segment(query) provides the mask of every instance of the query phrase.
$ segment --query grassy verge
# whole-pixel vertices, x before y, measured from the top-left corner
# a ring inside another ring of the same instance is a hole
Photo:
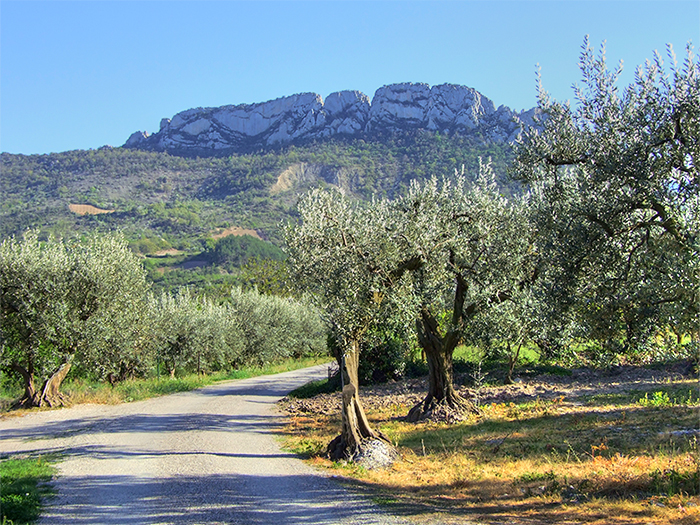
[[[697,380],[675,379],[667,382],[640,386],[617,394],[601,393],[485,404],[483,413],[457,425],[429,422],[411,424],[400,420],[410,407],[392,402],[364,403],[371,419],[397,446],[402,458],[390,470],[367,471],[350,464],[334,463],[324,458],[324,449],[341,427],[339,415],[295,414],[286,430],[286,446],[319,467],[329,469],[386,506],[389,511],[418,521],[457,523],[475,519],[486,523],[521,522],[531,524],[567,523],[688,525],[700,523],[700,455],[698,445],[700,422]]]
[[[278,363],[270,364],[260,367],[249,367],[238,370],[205,375],[191,374],[173,379],[168,376],[140,379],[128,380],[112,386],[103,382],[93,382],[77,379],[66,381],[62,387],[62,392],[68,396],[69,404],[91,403],[112,404],[136,401],[179,392],[188,391],[221,381],[233,379],[241,379],[284,372],[311,366],[329,361],[329,356],[286,360]],[[12,395],[6,392],[0,395],[0,412],[6,412],[11,405]]]
[[[0,514],[3,525],[32,523],[38,519],[43,500],[53,495],[53,491],[48,484],[56,469],[52,466],[53,458],[38,458],[10,458],[0,459]]]
[[[212,384],[219,381],[235,379],[241,379],[284,372],[315,365],[328,361],[329,357],[315,357],[289,360],[260,367],[247,367],[239,370],[203,375],[192,374],[174,379],[164,376],[157,378],[128,380],[118,384],[113,387],[104,383],[89,383],[74,381],[66,384],[64,390],[70,397],[72,403],[96,402],[101,403],[113,403],[130,402],[173,393],[191,390]]]

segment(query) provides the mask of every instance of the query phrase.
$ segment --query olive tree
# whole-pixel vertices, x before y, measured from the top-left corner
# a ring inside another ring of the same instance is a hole
[[[140,262],[128,249],[127,244],[121,236],[92,234],[85,240],[40,240],[37,232],[27,232],[22,239],[8,238],[0,246],[0,307],[2,314],[0,329],[1,361],[3,368],[20,376],[24,384],[24,394],[19,404],[25,406],[55,405],[64,401],[58,389],[75,361],[82,369],[100,374],[99,369],[104,371],[120,367],[134,357],[142,335],[140,317],[147,288],[145,271]]]
[[[538,201],[535,221],[539,234],[542,259],[548,261],[549,300],[559,303],[558,312],[568,312],[583,333],[602,342],[608,349],[623,340],[622,350],[633,350],[643,344],[655,330],[672,322],[678,332],[698,330],[699,266],[700,250],[698,208],[698,163],[700,152],[700,68],[689,47],[684,63],[679,65],[669,47],[671,66],[668,74],[660,56],[637,69],[634,82],[622,90],[616,86],[622,66],[612,71],[607,68],[604,45],[597,55],[585,40],[580,62],[584,85],[575,87],[576,106],[552,100],[540,84],[538,95],[539,121],[516,143],[516,158],[512,168],[513,177],[529,184]]]
[[[376,201],[365,206],[353,204],[335,191],[315,190],[306,195],[298,205],[300,218],[297,224],[289,225],[285,230],[286,249],[292,274],[311,295],[321,309],[338,342],[343,382],[342,403],[342,433],[328,446],[331,457],[351,457],[361,450],[365,441],[383,437],[379,431],[371,427],[360,400],[358,370],[362,340],[388,304],[387,295],[392,286],[400,286],[405,269],[411,265],[411,261],[400,261],[392,233],[386,228],[389,223],[386,203]]]
[[[411,291],[417,310],[417,331],[420,344],[425,353],[429,370],[429,388],[425,399],[409,412],[408,418],[413,421],[431,416],[436,408],[458,413],[475,407],[460,397],[454,387],[452,365],[454,351],[465,336],[474,317],[491,307],[513,299],[517,292],[535,277],[532,263],[531,236],[526,211],[526,199],[507,199],[500,194],[489,166],[482,164],[476,182],[470,186],[463,177],[457,176],[455,182],[431,180],[425,183],[413,183],[407,195],[392,203],[393,215],[404,256],[420,261],[411,271]]]

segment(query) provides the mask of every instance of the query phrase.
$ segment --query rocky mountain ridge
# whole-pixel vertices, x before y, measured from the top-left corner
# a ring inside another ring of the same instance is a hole
[[[494,103],[473,88],[451,84],[444,84],[431,87],[422,83],[402,83],[379,87],[371,101],[368,96],[358,91],[342,91],[330,94],[325,100],[316,93],[303,93],[255,104],[232,105],[212,108],[195,108],[178,113],[172,119],[162,118],[159,131],[152,134],[142,131],[134,132],[123,146],[129,148],[185,154],[218,155],[241,152],[290,144],[296,142],[340,136],[362,139],[373,134],[421,129],[450,134],[469,134],[478,133],[486,140],[500,143],[513,141],[525,126],[533,123],[534,109],[518,113],[505,106],[495,107]]]

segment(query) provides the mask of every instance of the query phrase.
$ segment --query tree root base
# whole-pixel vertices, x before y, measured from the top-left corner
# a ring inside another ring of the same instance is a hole
[[[395,448],[386,440],[378,438],[366,438],[357,447],[348,447],[340,434],[329,444],[327,449],[328,457],[333,460],[345,460],[370,470],[388,468],[398,459],[399,455]]]
[[[60,393],[52,396],[37,397],[39,396],[30,398],[26,397],[22,398],[11,406],[11,409],[25,409],[47,407],[54,408],[68,405],[68,397]]]
[[[433,400],[424,400],[417,404],[411,409],[405,419],[410,422],[426,421],[440,422],[452,424],[466,420],[471,415],[481,413],[481,410],[474,404],[464,399],[460,398],[449,403],[446,399],[439,401]]]

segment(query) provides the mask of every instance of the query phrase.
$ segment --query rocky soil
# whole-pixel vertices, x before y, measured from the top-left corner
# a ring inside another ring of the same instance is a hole
[[[571,370],[571,375],[539,374],[525,371],[510,385],[484,386],[480,388],[464,385],[473,381],[465,375],[456,375],[455,380],[461,395],[481,405],[496,403],[521,403],[529,401],[563,398],[570,402],[576,403],[595,395],[618,394],[652,391],[660,384],[678,380],[698,378],[693,365],[688,362],[682,362],[670,366],[656,369],[633,366],[620,366],[604,371],[585,368]],[[364,406],[368,411],[400,405],[410,407],[423,400],[427,389],[427,377],[420,377],[362,388],[361,394]],[[341,400],[338,393],[323,393],[308,399],[284,398],[279,405],[282,410],[290,415],[309,414],[338,414],[341,407]]]

